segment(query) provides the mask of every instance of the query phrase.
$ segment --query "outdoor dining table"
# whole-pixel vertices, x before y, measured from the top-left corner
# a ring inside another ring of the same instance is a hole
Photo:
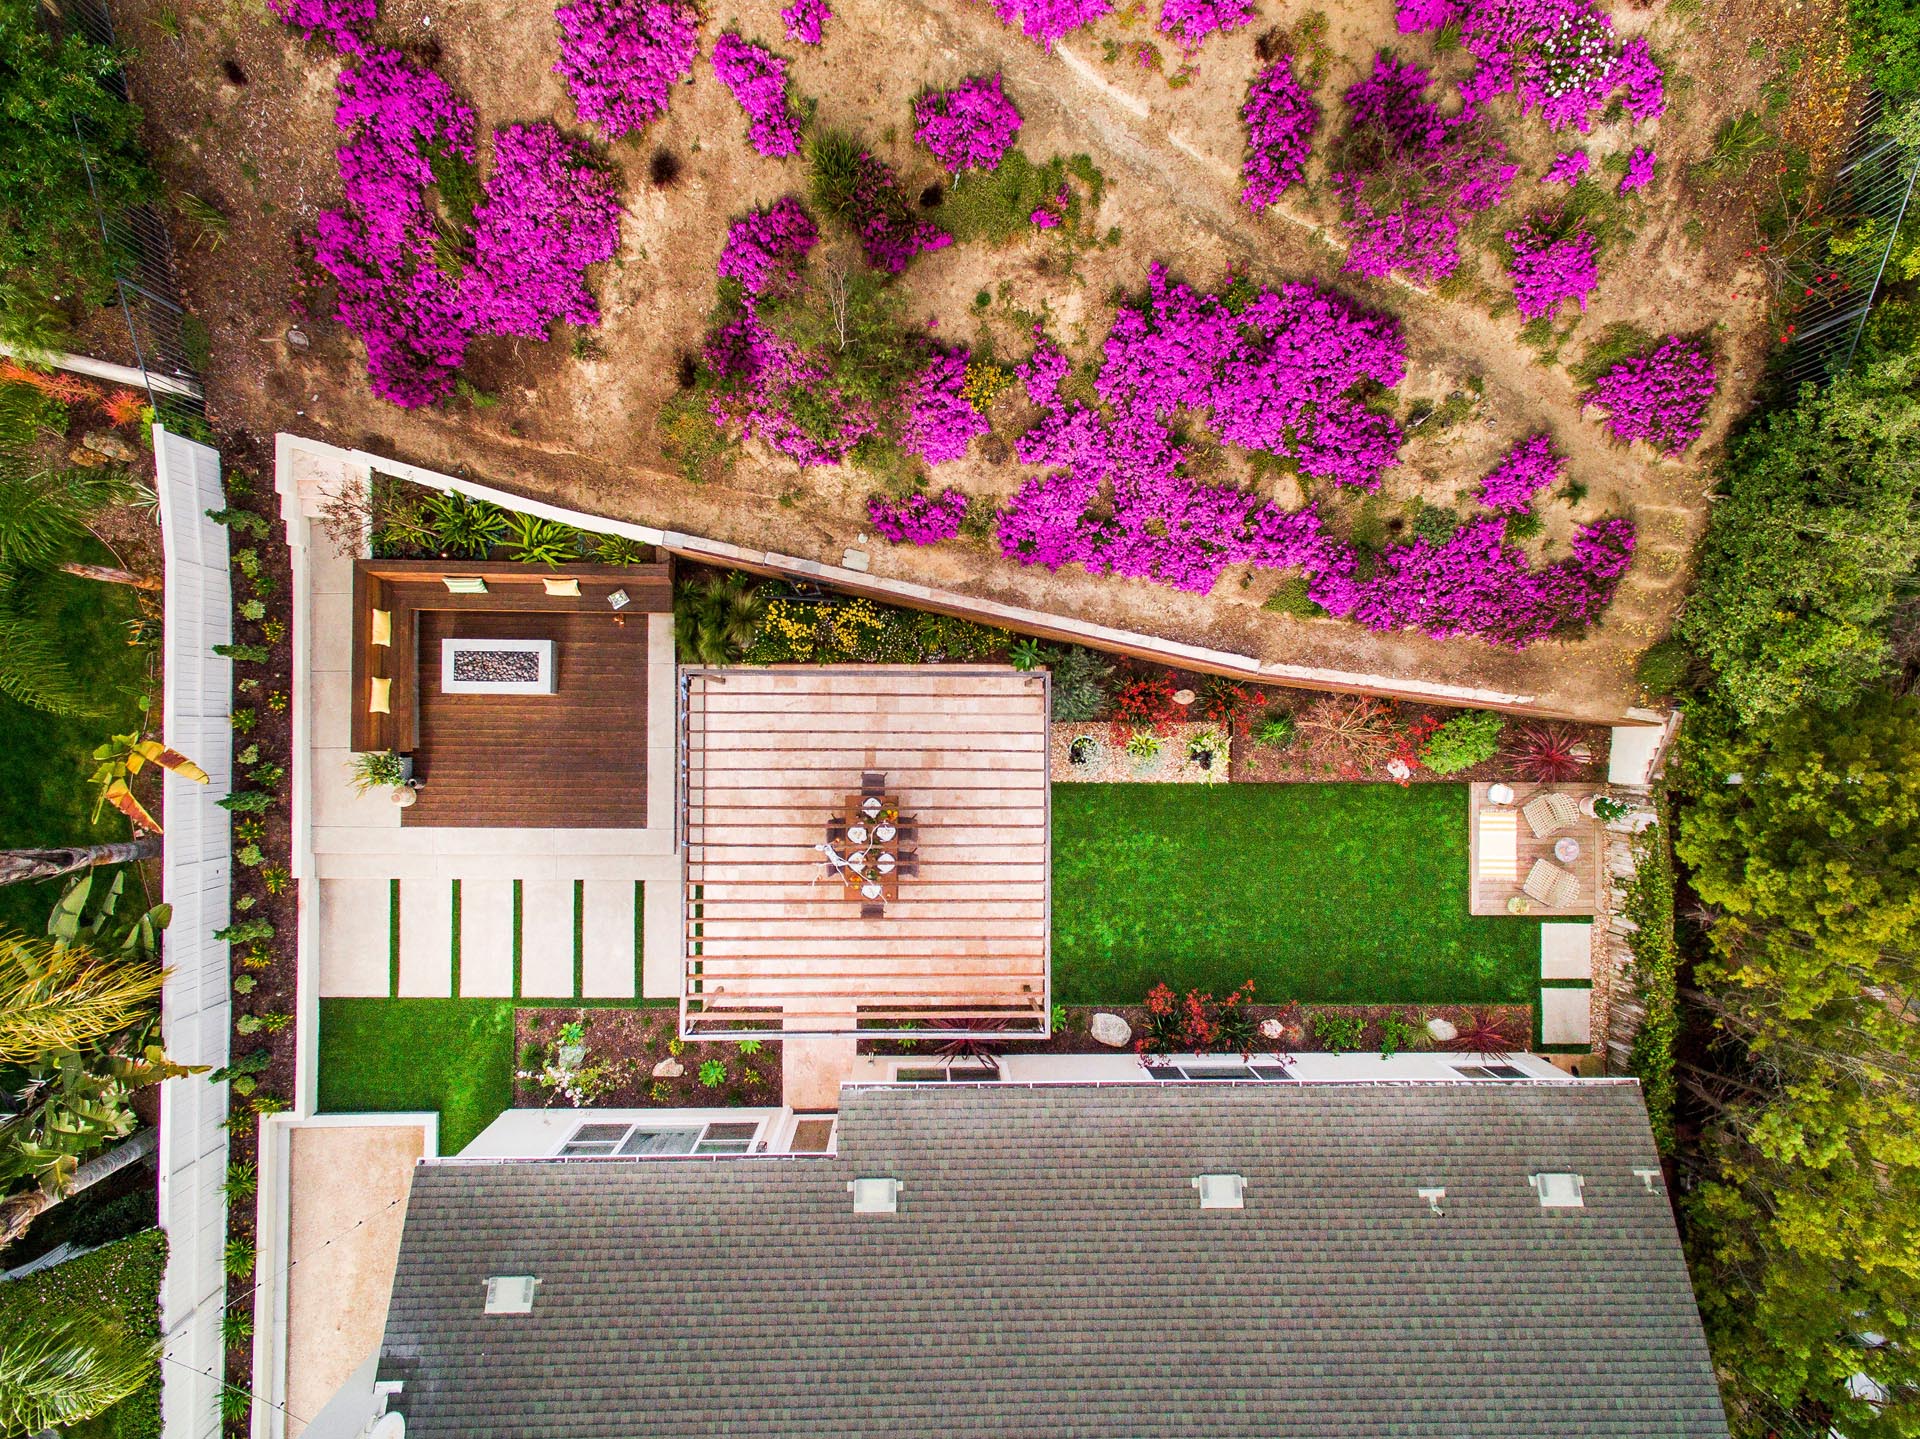
[[[898,866],[900,861],[898,824],[900,805],[897,795],[851,794],[844,796],[843,819],[846,831],[847,862],[839,873],[849,896],[869,903],[898,901]],[[877,833],[884,823],[895,827],[895,833],[882,840]]]

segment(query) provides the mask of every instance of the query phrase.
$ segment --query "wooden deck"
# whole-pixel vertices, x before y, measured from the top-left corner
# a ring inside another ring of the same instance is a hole
[[[425,609],[418,614],[419,670],[419,742],[414,754],[416,776],[422,783],[417,803],[401,812],[404,826],[499,826],[593,828],[645,827],[647,820],[647,691],[648,619],[644,613],[621,618],[609,613],[470,613]],[[553,695],[441,694],[441,640],[452,637],[556,640],[557,684]]]
[[[1470,913],[1477,915],[1505,915],[1509,898],[1522,894],[1522,885],[1536,860],[1544,859],[1573,874],[1579,886],[1575,902],[1569,907],[1551,908],[1529,897],[1530,913],[1542,915],[1595,914],[1602,861],[1604,825],[1581,815],[1573,825],[1541,840],[1519,812],[1533,797],[1554,790],[1581,800],[1596,791],[1592,784],[1543,785],[1514,782],[1515,799],[1510,806],[1493,806],[1487,799],[1488,783],[1469,785],[1470,869]],[[1510,819],[1516,832],[1515,858],[1511,866],[1483,853],[1483,823],[1499,825]],[[1555,859],[1553,845],[1563,837],[1573,837],[1581,846],[1580,856],[1570,863]]]
[[[1049,944],[1047,693],[1044,677],[996,667],[904,666],[689,670],[685,698],[688,949],[682,1023],[693,1033],[769,1024],[809,1032],[886,1031],[903,1022],[1008,1025],[1008,1032],[1045,1032]],[[885,786],[919,822],[919,874],[899,880],[899,899],[868,920],[819,852],[827,821],[869,771],[885,773]]]

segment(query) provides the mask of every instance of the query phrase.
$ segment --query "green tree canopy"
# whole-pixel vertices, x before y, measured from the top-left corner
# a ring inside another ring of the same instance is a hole
[[[1872,363],[1826,390],[1806,389],[1795,407],[1775,412],[1736,442],[1725,467],[1726,498],[1713,510],[1697,588],[1680,629],[1710,663],[1720,692],[1749,723],[1805,703],[1842,704],[1884,673],[1890,661],[1885,619],[1920,555],[1920,515],[1915,506],[1916,475],[1920,473],[1920,356],[1905,355]]]

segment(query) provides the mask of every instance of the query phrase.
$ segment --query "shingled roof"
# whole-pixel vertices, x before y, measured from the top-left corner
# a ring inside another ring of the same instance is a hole
[[[1724,1436],[1727,1432],[1666,1195],[1637,1172],[1658,1168],[1635,1084],[949,1086],[845,1091],[837,1157],[440,1163],[423,1166],[414,1183],[380,1365],[415,1436],[676,1436],[1263,1436]],[[484,1316],[484,1280],[509,1274],[540,1279],[531,1314]],[[896,1214],[854,1214],[848,1181],[881,1175],[902,1181]],[[1244,1208],[1202,1211],[1191,1180],[1208,1172],[1245,1176]],[[1584,1208],[1544,1209],[1528,1180],[1539,1171],[1582,1175]],[[1415,1191],[1445,1188],[1441,1214]]]

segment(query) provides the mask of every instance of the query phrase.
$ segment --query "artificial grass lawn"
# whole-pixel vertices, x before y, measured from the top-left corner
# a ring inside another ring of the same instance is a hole
[[[83,1308],[100,1307],[133,1337],[151,1341],[160,1338],[159,1293],[167,1255],[166,1235],[152,1228],[20,1280],[0,1284],[0,1340],[13,1333],[34,1331],[51,1318],[63,1317]],[[155,1364],[151,1379],[143,1388],[87,1421],[63,1428],[69,1439],[158,1439],[161,1429],[159,1364]]]
[[[514,1068],[514,1002],[502,999],[334,998],[320,1000],[319,1108],[324,1112],[438,1111],[440,1153],[456,1154],[512,1103]]]
[[[92,751],[112,734],[137,728],[147,676],[147,651],[127,645],[126,622],[138,612],[133,594],[118,586],[55,573],[33,580],[27,602],[29,611],[60,636],[70,669],[83,681],[97,713],[57,717],[0,695],[0,834],[8,847],[31,848],[123,840],[129,833],[127,821],[110,810],[93,823],[94,793],[87,780],[93,768]],[[40,934],[65,881],[49,881],[37,884],[0,886],[0,926]]]
[[[1053,786],[1053,999],[1066,1004],[1138,1004],[1155,982],[1224,994],[1251,976],[1257,1003],[1532,1003],[1538,987],[1538,918],[1471,916],[1468,911],[1468,797],[1465,785],[1273,784],[1184,785],[1067,783]]]

